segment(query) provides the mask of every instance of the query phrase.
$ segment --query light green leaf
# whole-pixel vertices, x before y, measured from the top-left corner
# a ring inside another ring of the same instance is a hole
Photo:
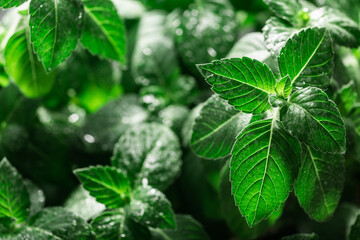
[[[351,226],[351,228],[348,238],[350,240],[359,240],[360,238],[360,214],[358,214],[356,218],[356,219],[355,223]]]
[[[115,240],[122,239],[131,240],[150,239],[150,233],[148,228],[138,223],[127,217],[123,209],[117,209],[119,210],[107,211],[103,212],[92,221],[91,224],[98,240]]]
[[[303,154],[301,166],[297,179],[294,186],[295,192],[300,204],[308,214],[312,218],[318,221],[323,221],[332,216],[339,202],[345,178],[344,173],[345,172],[343,156],[338,154],[326,154],[315,150],[307,146],[303,147]]]
[[[277,96],[281,97],[285,99],[289,96],[292,91],[291,80],[288,75],[280,79],[276,84],[275,89]]]
[[[250,122],[252,115],[241,112],[237,110],[232,106],[230,105],[224,100],[213,94],[204,104],[199,115],[195,120],[191,141],[191,147],[194,152],[200,156],[211,159],[215,159],[227,156],[229,155],[238,133]]]
[[[76,169],[74,172],[81,182],[84,188],[89,191],[90,195],[96,198],[97,201],[104,204],[109,208],[118,208],[123,206],[129,202],[130,192],[130,185],[129,181],[127,177],[124,173],[117,169],[113,167],[105,166],[97,166],[88,168]]]
[[[167,200],[164,194],[158,190],[149,186],[139,186],[133,191],[132,195],[132,199],[128,210],[129,216],[135,220],[135,221],[147,226],[154,228],[176,228],[175,215],[171,207],[171,203]]]
[[[195,219],[188,215],[176,215],[175,217],[176,225],[176,229],[152,229],[152,234],[153,240],[185,240],[183,239],[190,240],[208,240],[210,239],[200,222],[196,221]]]
[[[68,57],[75,48],[80,37],[82,28],[84,12],[83,7],[80,0],[32,0],[29,7],[30,19],[31,41],[40,61],[42,61],[46,70],[51,71]]]
[[[181,165],[181,153],[179,141],[177,137],[170,129],[163,125],[155,123],[144,123],[132,127],[123,134],[115,146],[112,161],[113,166],[120,168],[129,178],[133,184],[138,185],[145,182],[154,187],[160,189],[166,189],[175,179],[179,173]]]
[[[27,0],[0,0],[0,8],[8,8],[15,7],[19,6],[25,2]]]
[[[329,99],[325,92],[320,89],[312,87],[308,87],[299,90],[292,94],[288,102],[288,104],[281,109],[281,121],[286,129],[294,136],[298,138],[302,142],[320,151],[332,153],[344,153],[346,148],[345,143],[345,127],[339,111],[333,101]]]
[[[0,163],[0,218],[7,218],[18,223],[22,223],[26,221],[29,214],[30,203],[29,194],[23,180],[21,176],[14,167],[10,164],[5,157]]]
[[[80,186],[74,190],[64,204],[65,209],[66,209],[72,212],[76,215],[81,217],[85,220],[87,221],[96,215],[100,213],[106,209],[105,205],[98,202],[97,202],[95,198],[91,196],[87,190],[86,190],[81,186]]]
[[[297,168],[300,162],[298,154],[301,150],[298,140],[294,138],[283,128],[281,123],[275,117],[272,119],[261,120],[248,125],[239,135],[232,150],[231,169],[230,177],[232,185],[232,193],[234,196],[236,205],[238,205],[241,213],[246,219],[249,226],[251,227],[270,216],[274,211],[278,210],[281,205],[286,199],[289,193],[292,189],[292,185],[295,179]]]
[[[359,13],[360,7],[360,2],[357,0],[326,0],[328,1],[317,0],[318,5],[323,6],[329,6],[333,8],[333,9],[337,9],[341,11],[353,20],[360,25],[360,17]]]
[[[311,28],[307,28],[292,36],[286,43],[285,47],[281,49],[280,55],[278,60],[281,76],[289,76],[291,80],[291,84],[299,87],[312,86],[323,88],[325,88],[329,85],[333,67],[333,57],[332,42],[329,33],[325,29]]]
[[[50,207],[42,210],[29,220],[29,226],[44,230],[51,233],[56,236],[60,239],[66,239],[89,240],[94,239],[92,233],[90,225],[86,223],[83,219],[60,207]]]
[[[126,36],[123,21],[119,16],[115,7],[111,0],[81,0],[84,6],[85,18],[84,28],[82,33],[81,42],[92,53],[107,58],[120,61],[124,64],[126,63],[126,45],[125,40]]]
[[[212,63],[202,64],[197,65],[199,70],[205,78],[208,83],[212,86],[212,90],[226,100],[238,110],[248,113],[262,113],[270,108],[268,101],[269,94],[275,94],[275,87],[276,81],[274,76],[268,66],[256,60],[245,57],[241,58],[227,59],[213,61]]]
[[[342,86],[340,90],[339,88],[337,99],[339,101],[337,101],[341,112],[345,115],[351,112],[351,111],[355,106],[356,100],[357,102],[358,95],[355,88],[353,80],[347,84]]]
[[[42,65],[38,60],[36,56],[33,52],[29,37],[29,33],[23,29],[22,31],[18,32],[11,37],[7,43],[5,50],[5,54],[6,68],[8,72],[13,78],[15,83],[24,94],[28,97],[34,98],[43,96],[50,91],[54,81],[54,73],[46,73]]]
[[[352,120],[354,124],[356,133],[359,135],[360,135],[360,105],[359,103],[355,103],[354,105],[354,109],[350,116],[350,117]]]
[[[298,21],[298,14],[300,10],[301,12],[302,6],[302,5],[299,0],[280,0],[282,1],[274,0],[264,0],[265,3],[269,6],[270,10],[274,12],[278,17],[289,22],[290,23],[297,23]]]
[[[309,234],[297,234],[289,236],[287,236],[280,239],[282,240],[320,240],[319,236],[317,234],[313,233]]]
[[[180,0],[182,1],[172,0],[167,1],[161,0],[141,0],[142,3],[149,8],[154,9],[161,9],[169,11],[173,10],[177,8],[186,8],[195,0]]]

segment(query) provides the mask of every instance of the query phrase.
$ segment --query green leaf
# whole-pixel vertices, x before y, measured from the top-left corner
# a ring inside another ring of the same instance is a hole
[[[126,63],[126,45],[125,40],[126,36],[123,22],[119,16],[115,7],[111,0],[81,0],[84,6],[85,18],[84,28],[82,33],[81,42],[92,53],[107,58],[120,61],[124,64]]]
[[[322,28],[327,28],[333,38],[335,43],[352,48],[358,47],[360,42],[360,29],[359,25],[337,9],[325,7],[322,7],[310,12],[310,18],[309,25],[316,26]]]
[[[96,199],[90,195],[88,191],[86,190],[81,186],[80,186],[74,190],[64,204],[64,208],[72,212],[76,215],[81,217],[85,220],[87,221],[96,215],[100,213],[105,210],[106,206],[96,201]]]
[[[342,155],[336,154],[337,155],[322,153],[307,146],[303,148],[303,154],[301,166],[297,179],[294,186],[295,192],[300,204],[308,214],[312,218],[318,221],[323,221],[332,216],[339,202],[345,178],[344,173],[345,173],[344,160]]]
[[[358,214],[356,218],[356,219],[355,223],[351,226],[351,228],[348,238],[350,240],[359,240],[360,238],[360,214]]]
[[[39,97],[44,95],[50,91],[54,81],[54,73],[47,74],[44,69],[42,65],[38,60],[36,56],[33,52],[29,37],[29,33],[23,29],[22,31],[18,32],[11,37],[7,43],[5,50],[5,54],[6,68],[8,72],[13,78],[15,83],[26,96],[34,98]]]
[[[330,0],[324,1],[319,0],[315,1],[320,5],[323,6],[329,6],[333,8],[333,9],[337,9],[344,13],[345,14],[353,20],[360,25],[360,18],[359,13],[360,5],[359,1],[355,0]]]
[[[238,205],[241,213],[246,219],[250,227],[251,227],[270,216],[274,211],[278,210],[281,205],[287,198],[289,193],[292,189],[292,185],[295,179],[297,168],[300,162],[298,154],[301,150],[299,142],[294,138],[283,128],[281,123],[275,117],[272,119],[261,120],[248,125],[239,135],[232,150],[231,169],[230,177],[232,185],[232,193],[234,196],[236,205]]]
[[[190,240],[208,240],[210,239],[200,222],[199,222],[190,216],[188,215],[176,215],[175,217],[176,225],[176,229],[152,229],[152,234],[153,240],[181,240],[185,239]]]
[[[190,114],[188,115],[186,120],[185,120],[181,131],[182,145],[186,147],[190,146],[190,143],[193,131],[193,125],[195,124],[195,120],[200,113],[201,110],[203,106],[203,103],[201,103],[193,108],[190,112]],[[1,107],[0,110],[1,112]]]
[[[45,204],[45,199],[44,192],[33,183],[31,181],[27,180],[25,180],[24,183],[26,187],[29,194],[30,203],[30,210],[29,215],[32,216],[34,215],[42,209],[44,209],[43,208]]]
[[[83,219],[60,207],[50,207],[45,209],[44,209],[31,218],[29,222],[30,227],[33,227],[47,231],[58,237],[57,239],[67,239],[88,240],[93,239],[92,236],[91,226],[84,221]]]
[[[159,115],[159,121],[163,124],[170,128],[178,135],[179,135],[183,126],[184,122],[189,114],[189,110],[186,106],[180,105],[171,105],[161,110],[158,115]]]
[[[277,16],[278,17],[291,23],[297,23],[298,21],[298,14],[301,9],[302,9],[302,5],[299,0],[280,0],[282,1],[274,0],[264,0],[265,3],[269,6],[270,10],[274,12]]]
[[[288,75],[279,80],[276,84],[275,89],[277,96],[281,97],[285,99],[289,96],[292,91],[291,80]]]
[[[358,95],[355,88],[354,83],[355,82],[351,81],[347,84],[342,86],[341,89],[338,90],[338,94],[337,101],[341,112],[345,115],[351,112],[351,110],[355,107],[358,96]]]
[[[0,7],[3,8],[8,8],[15,7],[19,6],[25,2],[27,0],[0,0]]]
[[[84,188],[89,191],[90,195],[96,198],[97,201],[104,204],[109,208],[118,208],[123,206],[129,202],[130,192],[130,185],[127,177],[124,173],[117,169],[113,167],[105,166],[97,166],[93,167],[85,168],[75,170],[74,172],[81,182]]]
[[[153,9],[161,9],[169,11],[173,10],[177,8],[186,8],[195,0],[183,0],[179,1],[173,0],[168,1],[158,0],[141,0],[142,3],[147,7]]]
[[[360,135],[360,104],[358,103],[357,102],[354,106],[354,109],[350,116],[350,117],[352,120],[355,126],[355,130],[358,135]]]
[[[181,165],[181,153],[179,141],[177,137],[170,129],[163,125],[155,123],[144,123],[142,124],[133,126],[122,135],[115,146],[112,161],[113,166],[120,168],[129,178],[133,184],[138,185],[145,182],[154,187],[160,189],[166,189],[175,179],[179,173]]]
[[[324,29],[312,28],[307,28],[292,36],[286,43],[285,47],[281,49],[280,55],[278,60],[281,76],[289,76],[291,80],[291,84],[299,87],[310,86],[325,88],[329,85],[333,67],[333,57],[332,42],[328,32]]]
[[[289,236],[287,236],[280,239],[282,240],[320,240],[319,236],[317,234],[313,233],[309,234],[296,234]]]
[[[0,218],[8,218],[18,223],[22,223],[26,221],[29,214],[30,203],[29,194],[23,180],[21,176],[14,167],[10,164],[5,157],[0,163]]]
[[[268,96],[271,94],[275,94],[275,87],[276,81],[274,76],[269,67],[256,60],[245,57],[241,58],[217,60],[207,64],[201,64],[197,65],[199,70],[205,78],[208,83],[212,86],[212,90],[226,100],[238,110],[248,113],[262,113],[269,109]]]
[[[171,28],[174,29],[174,37],[179,54],[185,63],[192,69],[194,68],[195,64],[204,63],[217,59],[224,58],[233,46],[238,34],[238,25],[237,25],[235,12],[231,5],[226,1],[195,1],[195,3],[177,17],[171,22]]]
[[[148,228],[138,223],[127,217],[123,209],[117,209],[119,210],[107,211],[103,212],[92,221],[91,224],[98,240],[113,240],[124,239],[131,240],[146,239],[150,239],[150,233]]]
[[[29,7],[30,19],[31,40],[33,44],[34,50],[37,54],[40,61],[42,61],[46,70],[51,71],[68,57],[75,48],[78,40],[80,38],[83,21],[84,11],[80,0],[32,0]]]
[[[63,239],[58,237],[50,232],[43,229],[38,228],[34,227],[26,227],[26,228],[22,230],[19,234],[13,237],[12,236],[8,238],[4,238],[4,240],[15,240],[19,239],[34,240],[65,240]]]
[[[95,113],[88,118],[81,132],[81,138],[85,146],[85,149],[89,152],[100,152],[104,151],[111,152],[119,138],[125,131],[133,125],[141,123],[147,120],[149,116],[149,114],[144,108],[139,105],[137,95],[126,95],[116,100],[114,100],[108,103]]]
[[[141,224],[154,228],[176,228],[175,215],[171,207],[171,203],[167,200],[164,194],[158,190],[149,186],[139,186],[133,191],[132,195],[132,199],[128,210],[129,216]]]
[[[281,121],[286,129],[294,136],[298,138],[299,140],[316,149],[324,152],[335,153],[344,153],[346,148],[345,143],[345,126],[338,109],[333,101],[329,99],[325,92],[320,89],[312,87],[308,87],[296,91],[290,98],[287,105],[281,109]]]
[[[199,115],[196,119],[193,127],[193,131],[191,141],[191,148],[199,156],[211,159],[215,159],[227,156],[229,155],[238,133],[250,122],[252,115],[240,112],[230,105],[224,100],[219,98],[217,95],[212,95],[204,104]]]

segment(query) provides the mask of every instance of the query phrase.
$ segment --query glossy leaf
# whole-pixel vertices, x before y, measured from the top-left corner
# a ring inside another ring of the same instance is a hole
[[[333,101],[329,99],[325,92],[317,88],[312,87],[308,87],[296,91],[290,98],[287,105],[281,109],[281,121],[286,129],[294,136],[298,138],[299,140],[316,149],[324,152],[335,153],[345,153],[345,126],[338,109]]]
[[[232,193],[234,196],[236,205],[238,205],[241,213],[246,219],[250,227],[251,227],[270,216],[274,211],[278,210],[281,205],[287,198],[289,193],[292,189],[292,185],[295,179],[297,168],[300,162],[298,154],[301,151],[299,142],[289,134],[285,130],[277,119],[273,118],[255,122],[247,126],[239,135],[232,150],[231,167],[231,172],[230,177],[232,185]]]
[[[147,227],[143,226],[136,222],[126,216],[125,212],[121,209],[117,210],[103,212],[92,221],[91,224],[98,240],[113,240],[124,239],[131,240],[146,239],[150,239],[150,233]]]
[[[179,173],[181,165],[181,154],[180,145],[177,136],[169,129],[163,125],[155,123],[143,123],[145,124],[136,125],[132,127],[122,135],[115,146],[112,161],[113,166],[120,168],[129,178],[131,182],[137,185],[145,182],[154,187],[160,189],[166,189],[175,179]]]
[[[46,231],[46,230],[34,227],[27,227],[21,231],[20,232],[20,233],[15,236],[13,236],[13,235],[8,238],[5,237],[4,240],[27,239],[25,240],[63,240],[63,239],[58,237],[50,232],[51,231]]]
[[[27,97],[39,97],[44,95],[49,92],[53,84],[54,80],[54,74],[50,73],[46,73],[42,65],[38,60],[36,56],[33,52],[29,37],[29,33],[24,30],[19,32],[18,32],[11,37],[7,43],[5,50],[5,54],[6,68],[8,72],[13,78],[15,83],[20,89]]]
[[[132,194],[132,199],[129,208],[129,216],[135,220],[135,221],[147,226],[154,228],[176,228],[175,215],[171,207],[171,203],[167,200],[164,194],[158,190],[149,186],[140,186],[135,189]]]
[[[248,113],[262,113],[269,109],[268,96],[271,94],[275,94],[275,87],[276,81],[274,76],[269,67],[259,62],[259,61],[244,57],[245,58],[226,59],[213,61],[212,63],[197,65],[199,70],[205,78],[207,82],[211,85],[214,92],[220,95],[221,98],[225,99],[238,110]]]
[[[199,222],[190,216],[188,215],[176,215],[175,217],[176,225],[176,229],[153,229],[152,232],[152,239],[157,240],[169,240],[167,239],[176,240],[181,240],[185,239],[190,240],[208,240],[210,239],[200,222]]]
[[[200,156],[211,159],[215,159],[227,156],[229,155],[238,133],[250,122],[252,115],[240,112],[230,105],[224,100],[219,98],[217,95],[212,95],[204,104],[199,115],[196,119],[193,127],[193,131],[191,141],[191,146],[194,152]]]
[[[29,224],[32,227],[43,229],[49,232],[58,237],[57,239],[67,239],[88,240],[93,239],[90,225],[86,223],[83,219],[60,207],[51,207],[44,209],[30,219]]]
[[[85,18],[84,28],[82,33],[81,42],[91,52],[102,57],[117,60],[125,64],[126,62],[126,49],[125,38],[126,38],[124,26],[122,20],[118,14],[116,9],[111,0],[81,0],[84,6]]]
[[[333,62],[333,58],[332,41],[326,29],[308,28],[301,31],[293,36],[287,41],[285,46],[281,51],[278,60],[281,76],[289,76],[291,80],[291,84],[299,87],[312,86],[323,88],[325,88],[329,85],[332,74]]]
[[[6,218],[16,222],[21,223],[26,221],[29,214],[30,202],[29,194],[23,180],[21,176],[14,167],[10,164],[5,157],[0,163],[0,218]]]
[[[81,182],[84,188],[89,191],[90,195],[96,198],[97,201],[104,204],[109,208],[118,208],[123,206],[129,202],[130,192],[130,185],[129,181],[127,177],[124,173],[117,169],[113,167],[105,166],[95,166],[97,167],[92,167],[80,169],[75,170],[74,172]]]
[[[80,0],[32,0],[29,7],[30,19],[31,41],[33,44],[34,50],[38,56],[39,60],[43,62],[44,66],[47,71],[51,71],[67,58],[75,48],[80,37],[83,23],[84,10]]]
[[[277,96],[279,96],[286,99],[290,94],[292,91],[291,80],[288,75],[279,80],[276,84],[275,89]]]
[[[8,8],[15,7],[19,6],[25,2],[27,0],[0,0],[0,8]]]
[[[345,178],[344,174],[345,172],[343,155],[335,154],[325,154],[306,146],[303,149],[303,154],[301,167],[296,181],[294,186],[295,192],[300,204],[308,214],[312,218],[318,221],[323,221],[332,216],[339,202]]]
[[[270,10],[274,12],[278,17],[283,19],[291,23],[297,23],[298,19],[298,15],[299,11],[303,8],[299,0],[284,0],[280,1],[274,0],[265,0],[264,2],[269,6]]]

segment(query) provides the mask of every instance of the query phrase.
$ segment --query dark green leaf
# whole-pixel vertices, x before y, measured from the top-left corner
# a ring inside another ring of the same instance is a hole
[[[34,50],[37,54],[40,61],[42,61],[46,70],[51,71],[68,57],[75,48],[79,37],[80,39],[83,20],[84,11],[80,0],[32,0],[29,7],[30,19],[31,40],[33,44]]]
[[[88,191],[87,191],[81,186],[80,186],[74,190],[64,204],[65,209],[66,209],[72,212],[76,215],[81,217],[86,221],[105,210],[105,205],[102,204],[96,201],[96,199],[90,195]]]
[[[160,191],[149,186],[139,186],[133,191],[132,195],[132,199],[129,208],[129,216],[138,222],[144,225],[155,228],[176,228],[175,215],[171,207],[171,203],[167,200],[165,195]]]
[[[92,167],[80,169],[75,170],[74,172],[81,182],[84,188],[89,191],[90,195],[96,198],[97,201],[104,204],[109,208],[118,208],[123,206],[129,202],[130,192],[130,185],[129,181],[127,177],[124,173],[117,169],[113,167],[105,166],[95,166],[97,167]]]
[[[152,231],[153,239],[156,240],[185,240],[183,239],[192,240],[208,240],[210,239],[200,223],[190,216],[188,215],[176,215],[175,219],[176,223],[176,229],[153,229]]]
[[[8,218],[15,222],[20,223],[25,222],[29,214],[30,203],[29,194],[23,180],[21,176],[13,166],[4,158],[0,163],[0,217]]]
[[[291,84],[299,87],[310,86],[325,88],[329,85],[333,67],[333,58],[332,41],[326,29],[308,28],[301,31],[290,38],[286,43],[285,47],[281,49],[280,55],[278,59],[281,77],[289,76],[291,80]]]
[[[278,17],[291,23],[297,23],[298,21],[298,14],[301,9],[302,9],[302,5],[299,0],[280,0],[282,1],[274,0],[264,0],[265,3],[269,6],[270,10],[274,12]]]
[[[345,126],[338,109],[333,101],[329,99],[325,92],[320,89],[312,87],[308,87],[297,91],[290,97],[287,105],[281,109],[281,120],[287,130],[301,141],[318,150],[331,153],[344,153],[346,148],[345,143]]]
[[[256,60],[245,57],[241,58],[227,59],[213,61],[212,63],[197,65],[199,70],[205,78],[208,83],[212,86],[212,90],[226,100],[238,110],[248,113],[262,113],[269,109],[268,96],[271,94],[275,94],[275,87],[276,81],[274,76],[269,67]]]
[[[252,115],[240,112],[230,105],[224,100],[219,98],[217,95],[214,95],[206,101],[203,106],[198,117],[196,118],[191,139],[191,147],[195,153],[202,157],[213,159],[221,158],[229,155],[238,133],[250,122]]]
[[[150,233],[147,227],[143,226],[129,218],[127,218],[123,210],[119,209],[120,210],[106,211],[102,213],[93,220],[91,224],[98,240],[113,240],[124,239],[131,240],[150,239]]]
[[[83,219],[60,207],[50,207],[42,210],[29,220],[29,226],[37,228],[50,232],[54,235],[61,239],[67,239],[88,240],[93,239],[90,225],[86,223]]]
[[[314,233],[310,233],[312,234],[297,234],[281,238],[281,240],[320,240],[319,236]]]
[[[15,7],[19,6],[27,0],[0,0],[0,7],[3,8],[8,8]]]
[[[187,8],[189,4],[190,4],[195,1],[193,0],[180,0],[182,1],[170,0],[166,1],[162,0],[141,0],[142,3],[146,6],[152,9],[162,9],[170,11],[177,8]]]
[[[323,221],[332,216],[339,202],[345,178],[344,174],[345,172],[343,156],[338,154],[335,155],[322,153],[306,146],[303,149],[303,154],[301,166],[297,179],[294,186],[295,192],[300,204],[308,214],[312,218],[318,221]]]
[[[54,80],[54,73],[49,73],[51,74],[46,73],[42,65],[38,60],[36,56],[33,52],[29,37],[29,33],[24,30],[19,32],[18,32],[11,37],[7,43],[5,50],[5,55],[6,67],[8,72],[13,78],[15,83],[26,96],[31,97],[39,97],[44,95],[49,92],[53,84]]]
[[[81,39],[81,43],[93,53],[106,58],[117,60],[125,64],[126,62],[126,57],[125,30],[121,19],[118,14],[116,9],[111,0],[82,0],[84,6],[85,18],[85,23]]]
[[[118,99],[110,102],[103,107],[96,113],[88,118],[82,131],[82,139],[87,151],[91,152],[112,151],[116,142],[117,142],[119,138],[130,126],[146,121],[149,114],[144,108],[140,106],[136,95],[126,95]]]
[[[136,125],[132,127],[121,136],[118,142],[115,146],[112,161],[113,166],[117,167],[124,171],[131,181],[136,185],[138,185],[145,182],[154,187],[160,189],[165,189],[172,183],[179,173],[181,165],[181,153],[179,141],[176,135],[169,129],[163,125],[155,123]]]
[[[275,89],[277,96],[281,97],[285,99],[289,96],[292,91],[291,80],[288,75],[279,80],[276,84]]]
[[[298,154],[301,150],[299,142],[289,134],[285,130],[275,116],[273,119],[260,120],[249,125],[244,129],[238,137],[232,150],[231,169],[230,177],[232,184],[232,193],[234,196],[236,205],[238,205],[241,213],[245,216],[250,228],[270,216],[274,211],[278,210],[281,205],[287,198],[289,193],[292,189],[292,185],[295,179],[297,168],[300,162]]]

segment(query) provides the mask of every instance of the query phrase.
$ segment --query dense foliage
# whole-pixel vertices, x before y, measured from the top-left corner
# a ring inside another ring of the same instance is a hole
[[[353,0],[125,0],[0,0],[0,190],[0,240],[75,240],[86,239],[113,240],[118,239],[141,240],[276,239],[292,240],[299,239],[360,240],[360,97],[360,1]]]

